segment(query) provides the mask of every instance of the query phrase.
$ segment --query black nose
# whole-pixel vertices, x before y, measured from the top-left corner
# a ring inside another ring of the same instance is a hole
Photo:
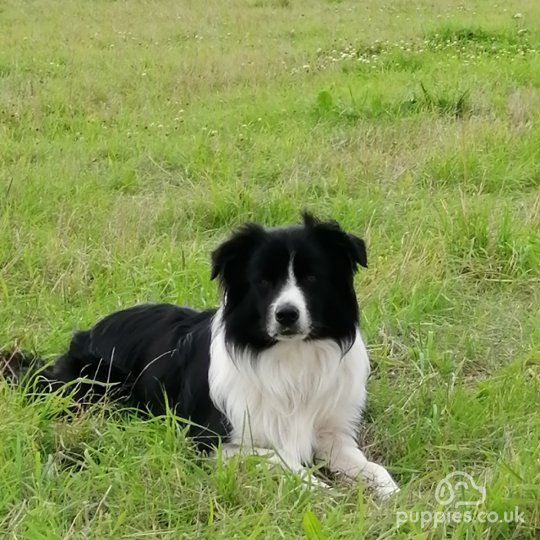
[[[286,304],[277,308],[275,315],[277,322],[284,326],[290,326],[297,322],[299,318],[299,310],[294,306],[290,304]]]

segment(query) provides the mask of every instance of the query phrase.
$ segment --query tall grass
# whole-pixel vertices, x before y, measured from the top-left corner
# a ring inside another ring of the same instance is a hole
[[[55,396],[31,403],[20,392],[0,382],[0,530],[5,538],[537,538],[539,529],[540,345],[540,170],[539,166],[540,8],[536,1],[462,2],[247,1],[50,2],[5,0],[0,11],[0,344],[33,348],[51,358],[64,348],[73,329],[87,326],[111,310],[145,301],[169,301],[203,307],[217,303],[216,286],[209,281],[208,252],[235,226],[249,219],[272,225],[296,222],[303,207],[332,218],[367,239],[370,267],[356,279],[364,332],[373,362],[368,408],[360,438],[369,455],[387,464],[402,487],[402,494],[382,507],[361,484],[336,483],[331,490],[305,491],[296,479],[251,459],[226,463],[195,455],[173,417],[143,419],[129,412],[100,407],[80,414],[61,414],[69,405]],[[434,496],[436,484],[454,469],[469,473],[488,490],[481,510],[501,512],[518,506],[525,514],[525,523],[456,523],[424,528],[413,522],[396,527],[396,511],[440,510]]]

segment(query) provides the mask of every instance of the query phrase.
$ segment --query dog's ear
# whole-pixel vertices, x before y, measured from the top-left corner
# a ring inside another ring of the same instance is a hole
[[[211,256],[212,265],[211,268],[211,280],[219,276],[220,280],[225,287],[241,276],[250,256],[257,245],[264,241],[266,234],[264,228],[256,224],[248,223],[239,228],[233,235],[214,250]]]
[[[336,221],[320,221],[308,212],[303,212],[303,222],[305,227],[312,230],[324,242],[332,249],[336,249],[345,254],[351,263],[353,270],[359,265],[367,269],[367,252],[364,240],[343,230]]]

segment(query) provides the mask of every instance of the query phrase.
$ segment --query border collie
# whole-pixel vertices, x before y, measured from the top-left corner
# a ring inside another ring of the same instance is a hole
[[[75,400],[83,401],[111,393],[157,415],[170,408],[178,417],[188,420],[190,434],[200,447],[216,447],[222,439],[224,457],[243,451],[266,455],[302,475],[314,462],[322,462],[330,471],[351,478],[361,476],[384,498],[399,489],[385,468],[368,460],[357,445],[356,435],[366,396],[366,384],[370,369],[367,352],[358,328],[359,310],[352,279],[359,265],[367,268],[365,241],[344,231],[336,222],[322,222],[305,213],[301,225],[269,229],[250,223],[243,226],[213,252],[211,278],[219,278],[223,300],[218,308],[201,311],[169,304],[142,305],[111,314],[89,330],[75,333],[67,353],[39,374],[48,389],[60,389],[71,383]]]

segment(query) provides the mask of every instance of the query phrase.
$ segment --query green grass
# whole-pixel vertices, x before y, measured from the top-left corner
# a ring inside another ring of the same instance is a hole
[[[0,530],[5,538],[456,538],[538,538],[540,487],[540,6],[536,0],[413,1],[289,0],[60,2],[4,0],[0,12],[0,343],[35,349],[51,357],[63,350],[73,329],[87,326],[111,310],[149,300],[206,306],[217,303],[216,285],[209,280],[209,251],[236,225],[250,218],[271,226],[298,221],[301,208],[335,218],[368,241],[370,267],[357,277],[363,327],[374,367],[361,438],[368,454],[387,465],[403,488],[400,496],[382,506],[360,485],[337,484],[329,491],[306,492],[295,478],[258,466],[256,459],[226,464],[196,457],[173,419],[142,419],[103,407],[78,416],[57,416],[68,404],[56,397],[32,404],[0,382]],[[482,510],[502,512],[518,506],[526,514],[523,524],[465,523],[424,528],[411,522],[396,529],[396,511],[441,510],[434,497],[436,484],[450,471],[463,470],[488,487]]]

